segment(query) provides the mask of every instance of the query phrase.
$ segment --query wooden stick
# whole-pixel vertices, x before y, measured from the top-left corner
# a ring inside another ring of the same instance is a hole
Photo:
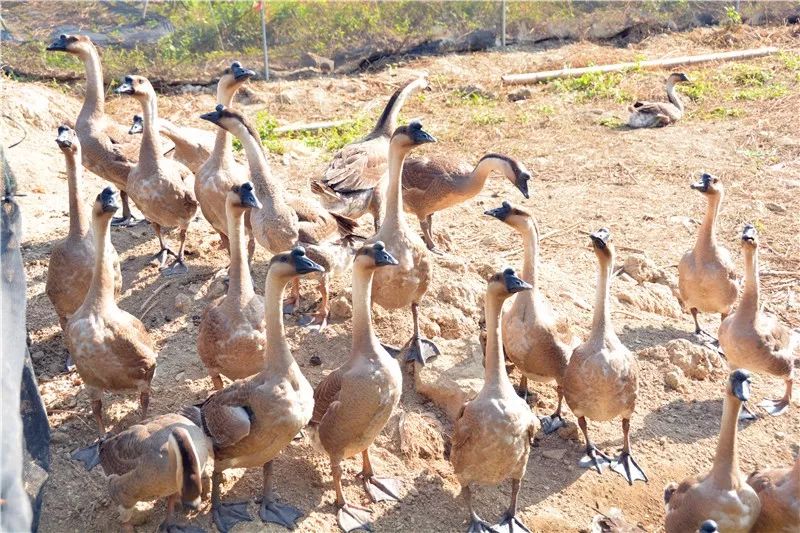
[[[800,271],[776,270],[767,270],[759,272],[760,276],[768,277],[769,276],[783,276],[796,277],[800,277]]]
[[[776,53],[780,50],[775,47],[763,47],[763,48],[677,57],[637,62],[630,62],[575,68],[569,68],[531,73],[515,74],[508,74],[501,76],[502,82],[506,84],[530,84],[560,78],[578,77],[584,74],[591,73],[614,72],[636,68],[664,68],[708,62],[737,60],[771,55]]]
[[[142,312],[153,299],[164,289],[171,284],[171,281],[167,281],[159,287],[144,301],[140,307],[140,312]]]
[[[316,131],[326,129],[334,128],[350,124],[355,120],[347,119],[342,120],[326,121],[322,122],[306,123],[296,123],[276,128],[272,131],[276,134],[280,134],[309,131]]]

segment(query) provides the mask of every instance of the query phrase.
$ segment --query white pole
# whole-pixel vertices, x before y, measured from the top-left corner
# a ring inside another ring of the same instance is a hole
[[[501,7],[502,11],[501,16],[501,43],[502,47],[506,47],[506,0],[502,0]]]
[[[269,71],[268,48],[267,42],[266,19],[266,0],[261,0],[261,15],[262,37],[262,43],[264,59],[264,76],[265,80],[269,80]]]

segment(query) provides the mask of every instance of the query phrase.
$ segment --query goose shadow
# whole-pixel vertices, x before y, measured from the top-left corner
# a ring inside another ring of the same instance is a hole
[[[645,326],[637,328],[631,328],[625,327],[618,335],[621,342],[632,351],[634,351],[659,345],[663,345],[672,340],[679,339],[683,339],[695,342],[693,333],[688,330],[684,330],[676,328],[668,324],[663,324],[659,327],[653,326]]]
[[[719,435],[720,421],[722,414],[722,399],[691,401],[677,399],[665,405],[660,406],[647,414],[642,423],[641,428],[632,435],[632,439],[644,441],[655,440],[665,437],[680,443],[693,443],[699,440]]]

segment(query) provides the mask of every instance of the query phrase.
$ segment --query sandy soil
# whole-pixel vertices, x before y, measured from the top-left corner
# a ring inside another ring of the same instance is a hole
[[[625,118],[625,104],[602,98],[579,104],[574,94],[545,86],[531,87],[532,98],[519,103],[508,102],[498,75],[561,65],[608,61],[762,45],[797,46],[797,29],[764,29],[724,37],[709,31],[648,39],[631,49],[578,43],[548,50],[522,50],[424,59],[362,77],[251,85],[251,97],[240,103],[249,115],[265,108],[282,122],[350,117],[370,108],[373,117],[396,85],[417,69],[430,72],[433,91],[410,101],[401,115],[419,118],[441,142],[421,149],[420,153],[448,153],[473,162],[490,150],[519,157],[534,173],[531,200],[524,200],[505,180],[490,180],[479,197],[436,216],[436,230],[451,253],[437,261],[432,296],[422,304],[423,330],[458,358],[474,352],[485,276],[507,265],[521,266],[521,245],[506,227],[480,214],[505,198],[533,210],[547,239],[542,243],[540,284],[557,311],[568,318],[579,336],[587,336],[592,313],[579,302],[594,300],[595,264],[585,233],[607,225],[614,232],[620,264],[635,251],[643,251],[660,267],[673,274],[679,258],[691,246],[706,203],[687,186],[702,170],[722,176],[728,191],[719,222],[719,237],[741,265],[738,237],[744,221],[757,221],[764,245],[761,256],[765,305],[794,327],[800,326],[798,303],[800,152],[796,115],[800,78],[777,57],[749,61],[752,66],[772,73],[790,88],[784,96],[770,100],[730,101],[722,96],[731,87],[715,76],[729,66],[686,69],[690,76],[699,72],[719,88],[720,96],[687,103],[688,115],[680,124],[663,130],[627,131],[602,126],[605,117]],[[651,482],[629,487],[620,476],[578,469],[582,442],[542,435],[532,453],[520,500],[521,519],[534,531],[579,531],[588,527],[595,510],[620,507],[628,520],[650,531],[660,531],[663,517],[662,488],[667,482],[709,470],[716,441],[725,373],[717,370],[705,381],[688,380],[684,392],[666,388],[663,375],[669,367],[653,348],[676,338],[691,339],[691,319],[644,312],[614,300],[613,322],[622,342],[640,355],[641,388],[632,430],[634,451]],[[63,159],[53,140],[58,124],[73,121],[81,104],[82,88],[3,81],[4,116],[3,143],[7,146],[27,133],[25,140],[7,153],[21,187],[26,236],[23,248],[28,279],[28,323],[32,354],[53,430],[52,471],[45,496],[41,531],[109,531],[117,528],[116,512],[107,495],[101,469],[88,473],[67,458],[72,450],[95,439],[88,398],[78,375],[61,373],[66,352],[54,311],[43,292],[50,246],[66,234],[68,204]],[[403,502],[372,505],[376,531],[462,531],[466,514],[447,455],[452,425],[441,410],[416,392],[408,378],[400,408],[406,418],[402,440],[396,415],[372,449],[377,470],[405,482]],[[212,387],[194,347],[203,306],[223,289],[216,272],[227,264],[209,225],[200,218],[192,227],[188,245],[190,274],[170,282],[144,320],[159,348],[158,371],[153,383],[151,413],[165,413],[205,397]],[[276,462],[279,497],[306,510],[299,531],[336,531],[328,461],[305,442],[291,444]],[[112,240],[121,257],[124,283],[119,306],[139,316],[144,301],[165,282],[146,259],[157,247],[152,230],[144,224],[134,229],[113,231]],[[764,417],[741,427],[741,469],[748,473],[758,466],[788,465],[800,435],[800,406],[778,420]],[[335,319],[323,334],[308,333],[289,320],[288,333],[296,358],[313,385],[349,354],[350,320]],[[306,190],[308,180],[318,175],[328,156],[291,143],[285,156],[272,156],[273,171],[284,177],[289,190]],[[162,97],[159,102],[162,115],[189,126],[206,127],[196,116],[213,108],[211,94]],[[411,331],[410,313],[376,310],[376,328],[384,342],[403,344]],[[111,431],[121,430],[137,420],[137,403],[132,395],[106,395],[105,409]],[[222,494],[230,500],[252,498],[260,494],[261,472],[229,471]],[[637,72],[625,77],[620,88],[639,98],[661,97],[662,72]],[[508,503],[509,484],[477,491],[477,508],[486,518],[498,518]],[[621,446],[621,428],[617,422],[591,424],[592,435],[601,448],[614,451]],[[477,107],[462,101],[453,90],[473,82],[498,95],[498,99]],[[755,399],[782,394],[781,381],[758,375],[754,380]],[[134,102],[113,97],[106,111],[124,123],[137,110]],[[553,387],[533,384],[538,410],[546,414],[556,405]],[[153,531],[164,518],[164,502],[157,502],[153,511],[144,512],[138,531]],[[267,253],[259,249],[254,266],[256,283],[262,291]],[[104,184],[98,177],[86,175],[84,193],[88,201]],[[349,477],[345,491],[356,502],[366,502],[358,483]],[[211,531],[208,503],[191,521]],[[281,531],[256,521],[236,527],[236,531]],[[705,112],[721,107],[741,109],[734,117],[714,118]],[[274,96],[285,90],[297,94],[297,104],[281,104]],[[334,295],[348,295],[349,278],[335,281]],[[360,461],[349,460],[345,469],[351,476],[360,470]],[[719,318],[703,316],[704,323],[714,331]],[[314,354],[322,356],[322,367],[307,363]],[[311,284],[303,289],[310,303],[314,296]],[[627,287],[618,279],[613,294]],[[174,305],[189,296],[189,306]]]

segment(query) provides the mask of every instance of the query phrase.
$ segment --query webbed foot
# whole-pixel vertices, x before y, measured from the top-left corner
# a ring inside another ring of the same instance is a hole
[[[501,533],[531,533],[529,529],[520,521],[516,517],[515,515],[509,515],[507,514],[499,524],[492,526],[492,530]]]
[[[282,504],[275,501],[268,502],[264,501],[261,505],[259,511],[259,515],[262,521],[274,523],[281,525],[291,530],[295,529],[297,520],[303,516],[303,512],[293,506],[286,504]]]
[[[161,275],[168,277],[183,275],[187,274],[189,270],[182,259],[176,259],[170,267],[166,268],[162,268]]]
[[[611,458],[599,450],[595,445],[590,443],[586,448],[586,454],[580,459],[579,464],[582,468],[590,468],[594,467],[597,471],[597,472],[602,474],[603,469],[611,463]]]
[[[479,518],[475,518],[471,520],[467,533],[498,533],[498,531],[488,524]]]
[[[212,508],[212,515],[214,523],[221,533],[226,533],[238,523],[242,522],[253,521],[248,510],[248,502],[236,502],[234,503],[220,503]]]
[[[161,533],[206,533],[205,530],[199,527],[189,524],[171,523],[165,522],[160,525],[158,531]]]
[[[150,261],[157,263],[159,270],[163,270],[165,268],[167,257],[170,255],[177,258],[177,256],[170,248],[164,247],[151,257]]]
[[[434,245],[435,246],[433,246],[428,245],[428,250],[432,253],[436,255],[443,256],[445,255],[445,253]]]
[[[82,462],[87,471],[91,470],[100,463],[99,446],[99,441],[87,447],[76,450],[71,456],[72,459]]]
[[[789,401],[785,398],[773,400],[771,399],[766,399],[759,403],[758,406],[765,410],[769,415],[774,416],[779,416],[783,414],[788,410],[789,406]]]
[[[612,462],[611,469],[626,478],[630,486],[633,485],[634,481],[640,480],[648,483],[648,479],[646,475],[629,452],[623,452],[619,457]]]
[[[291,297],[283,300],[283,314],[288,314],[290,315],[294,313],[297,307],[298,303],[297,299]]]
[[[401,483],[397,479],[385,477],[367,476],[362,472],[355,476],[362,481],[364,488],[373,503],[384,501],[400,501],[400,490]]]
[[[742,407],[739,414],[738,421],[752,421],[757,419],[757,416],[752,411],[749,407],[749,402],[742,402]]]
[[[403,350],[406,354],[404,359],[407,363],[413,361],[425,365],[430,360],[441,354],[438,347],[430,340],[419,337],[412,337]]]
[[[381,343],[381,346],[386,350],[388,354],[394,358],[397,358],[401,352],[403,350],[392,346]]]
[[[350,504],[344,504],[339,510],[337,514],[337,521],[341,529],[346,533],[360,529],[366,531],[372,531],[372,528],[368,509]]]
[[[133,227],[140,224],[145,221],[137,218],[132,215],[128,215],[127,217],[116,217],[112,218],[111,225],[113,227]]]
[[[303,315],[297,320],[298,325],[321,332],[327,325],[328,313],[321,311],[314,314],[308,315]]]
[[[559,415],[554,414],[549,416],[541,417],[540,420],[543,432],[546,434],[550,434],[554,432],[565,425],[564,419]]]

